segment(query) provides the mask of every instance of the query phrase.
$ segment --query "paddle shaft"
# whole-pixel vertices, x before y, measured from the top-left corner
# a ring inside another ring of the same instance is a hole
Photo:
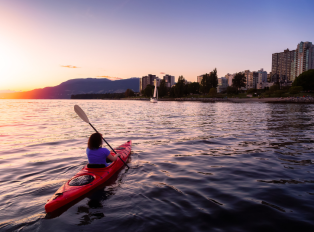
[[[115,150],[110,146],[106,140],[102,137],[103,139],[106,143],[111,149],[115,154],[117,154]],[[120,160],[124,163],[125,167],[126,165],[129,170],[129,166],[124,162],[120,156],[119,155]],[[97,132],[95,133],[99,133],[90,122],[89,125]]]

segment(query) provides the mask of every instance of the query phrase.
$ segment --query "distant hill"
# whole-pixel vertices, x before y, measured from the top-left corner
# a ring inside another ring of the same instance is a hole
[[[117,80],[113,81],[105,78],[100,79],[94,78],[88,78],[84,79],[74,79],[64,82],[59,85],[52,87],[48,87],[41,89],[35,89],[30,91],[9,93],[0,93],[0,98],[5,99],[70,99],[72,94],[86,94],[99,93],[119,93],[124,92],[128,89],[131,89],[135,92],[139,92],[139,78],[134,78]]]

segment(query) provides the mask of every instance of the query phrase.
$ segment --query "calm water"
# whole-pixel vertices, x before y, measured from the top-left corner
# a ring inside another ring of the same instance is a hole
[[[144,101],[59,100],[0,100],[0,231],[207,231],[314,231],[314,112],[313,105],[252,103],[248,104],[177,102],[159,102],[155,104]],[[124,168],[107,183],[67,209],[52,215],[46,215],[44,208],[45,203],[64,182],[78,172],[87,162],[85,152],[86,142],[93,130],[74,113],[73,108],[75,104],[80,105],[86,112],[90,120],[112,146],[116,147],[128,140],[132,140],[133,144],[129,170]]]

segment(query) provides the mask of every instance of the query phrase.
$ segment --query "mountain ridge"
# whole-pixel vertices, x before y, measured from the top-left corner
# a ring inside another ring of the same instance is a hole
[[[139,78],[134,78],[116,80],[110,80],[106,78],[100,78],[102,79],[94,78],[71,79],[61,83],[59,85],[51,87],[47,87],[36,89],[30,91],[9,93],[0,93],[0,98],[5,99],[70,99],[72,95],[76,94],[111,93],[119,93],[124,92],[128,89],[132,89],[135,93],[139,91]]]

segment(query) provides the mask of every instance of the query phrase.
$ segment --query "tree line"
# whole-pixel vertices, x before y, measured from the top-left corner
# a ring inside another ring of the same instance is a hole
[[[167,89],[165,80],[161,80],[160,86],[158,88],[158,96],[161,97],[167,96],[172,97],[177,97],[179,98],[186,95],[195,94],[200,94],[214,96],[217,94],[218,79],[217,72],[216,67],[214,70],[201,76],[201,84],[194,82],[186,84],[186,80],[183,76],[179,76],[178,81],[173,87]],[[227,88],[226,92],[231,93],[237,93],[240,88],[245,86],[246,78],[243,73],[237,73],[233,80],[233,84]],[[148,86],[140,93],[144,96],[148,97],[152,97],[154,89],[154,86],[150,85],[146,85]]]
[[[71,99],[106,99],[118,99],[123,98],[125,97],[125,93],[105,93],[103,94],[79,94],[71,95]]]
[[[217,89],[218,83],[217,68],[210,72],[202,75],[201,85],[197,82],[187,83],[185,78],[181,75],[178,79],[177,83],[173,86],[169,88],[166,84],[165,80],[161,80],[160,85],[157,89],[158,89],[158,96],[163,97],[168,96],[173,98],[177,97],[178,98],[192,94],[200,94],[213,96],[217,96]],[[276,84],[270,87],[263,90],[252,89],[248,89],[246,92],[247,94],[260,95],[263,93],[264,96],[269,96],[273,95],[280,96],[285,93],[296,94],[302,91],[314,91],[314,70],[309,70],[304,72],[296,78],[291,87],[284,87],[280,90],[280,86]],[[128,89],[123,93],[116,93],[94,94],[80,94],[72,95],[70,99],[115,99],[127,97],[131,97],[135,96],[134,90]],[[246,79],[245,74],[240,72],[235,75],[232,81],[232,86],[228,86],[226,90],[221,93],[234,94],[238,94],[240,89],[243,87],[246,87]],[[146,85],[148,86],[140,93],[144,96],[148,97],[152,97],[154,90],[154,86],[150,85]]]
[[[161,80],[160,85],[157,89],[158,89],[158,96],[161,97],[167,96],[172,97],[178,97],[178,98],[182,97],[186,95],[195,94],[209,94],[210,89],[214,88],[215,89],[216,89],[218,85],[218,80],[217,71],[216,67],[212,72],[204,74],[202,78],[201,84],[197,82],[187,83],[186,79],[181,75],[178,79],[177,83],[173,86],[169,88],[166,84],[165,80]],[[146,85],[148,86],[143,90],[142,90],[141,94],[147,97],[152,97],[154,89],[154,86],[150,85]]]

